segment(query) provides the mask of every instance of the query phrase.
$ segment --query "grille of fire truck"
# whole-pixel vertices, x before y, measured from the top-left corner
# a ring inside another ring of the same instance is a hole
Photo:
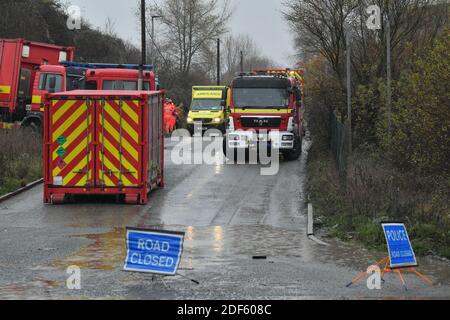
[[[275,128],[280,126],[281,124],[281,118],[271,118],[251,117],[245,117],[241,118],[241,123],[243,127],[254,128]]]

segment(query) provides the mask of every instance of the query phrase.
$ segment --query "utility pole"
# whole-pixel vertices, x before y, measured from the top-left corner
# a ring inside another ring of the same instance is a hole
[[[221,61],[220,48],[220,39],[217,39],[217,85],[219,86],[221,83],[221,66],[220,59]]]
[[[387,52],[386,56],[387,62],[387,92],[386,96],[387,100],[386,102],[388,115],[388,124],[389,144],[391,144],[392,132],[392,80],[391,57],[391,32],[389,16],[389,8],[388,6],[386,17],[386,46]]]
[[[144,66],[146,63],[146,11],[145,0],[141,0],[141,56],[141,65],[139,71],[138,86],[138,90],[143,90],[143,70]]]
[[[152,27],[151,34],[152,39],[151,52],[151,63],[154,69],[155,66],[154,55],[156,43],[155,38],[155,19],[162,18],[162,16],[158,16],[152,15],[151,20],[151,29]]]
[[[244,71],[244,60],[243,51],[241,51],[240,54],[240,68],[242,74]]]
[[[347,60],[346,65],[347,63],[347,114],[348,124],[347,122],[348,128],[348,146],[349,156],[352,152],[352,90],[351,86],[352,82],[351,75],[351,31],[349,26],[346,32],[346,50]]]

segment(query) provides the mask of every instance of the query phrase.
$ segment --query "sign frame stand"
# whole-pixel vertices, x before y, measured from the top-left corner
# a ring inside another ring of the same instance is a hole
[[[430,285],[433,286],[433,282],[428,278],[419,272],[413,267],[391,268],[389,263],[391,262],[390,257],[386,257],[376,264],[377,267],[380,267],[381,270],[381,280],[385,283],[384,275],[388,273],[394,273],[398,275],[401,283],[406,292],[408,288],[405,280],[403,276],[403,273],[407,272],[415,274]],[[346,286],[348,288],[360,281],[364,278],[370,274],[370,273],[366,271],[356,278]],[[382,265],[384,269],[381,269]]]
[[[176,275],[177,275],[196,284],[199,285],[200,285],[200,282],[194,279],[192,279],[188,277],[177,272]]]

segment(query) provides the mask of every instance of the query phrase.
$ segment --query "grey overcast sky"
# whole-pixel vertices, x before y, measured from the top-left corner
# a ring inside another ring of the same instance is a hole
[[[282,66],[288,67],[294,64],[290,57],[294,51],[292,37],[287,25],[283,18],[281,13],[282,7],[281,0],[231,0],[231,6],[234,10],[232,19],[230,23],[230,29],[233,34],[248,34],[253,39],[264,55],[272,59]],[[140,43],[140,37],[138,25],[135,15],[136,7],[139,1],[135,0],[68,0],[67,3],[79,6],[82,11],[82,16],[94,26],[103,28],[108,16],[116,23],[116,30],[119,36],[137,45]],[[159,4],[162,0],[157,1]]]

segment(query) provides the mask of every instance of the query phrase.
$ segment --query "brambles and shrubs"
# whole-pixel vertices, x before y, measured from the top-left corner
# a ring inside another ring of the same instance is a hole
[[[11,129],[13,130],[2,129],[0,133],[0,195],[8,193],[26,185],[43,177],[43,153],[42,138],[39,134],[35,134],[31,131],[24,129]]]
[[[364,24],[367,1],[310,1],[286,0],[286,16],[298,35],[299,56],[307,70],[308,124],[314,142],[309,154],[310,192],[315,211],[329,234],[346,240],[353,239],[372,247],[384,246],[384,238],[380,225],[382,221],[400,221],[407,225],[416,252],[421,255],[435,254],[450,258],[450,126],[450,69],[448,21],[448,3],[443,2],[411,0],[399,2],[379,2],[383,13],[390,5],[392,38],[392,112],[389,118],[387,104],[385,28],[377,32],[367,30]],[[346,152],[349,140],[344,140],[342,150],[335,152],[336,133],[331,124],[338,120],[345,128],[347,121],[345,59],[345,28],[351,28],[352,42],[352,153]],[[345,156],[345,166],[341,165],[341,155]],[[343,14],[336,14],[335,9]]]

